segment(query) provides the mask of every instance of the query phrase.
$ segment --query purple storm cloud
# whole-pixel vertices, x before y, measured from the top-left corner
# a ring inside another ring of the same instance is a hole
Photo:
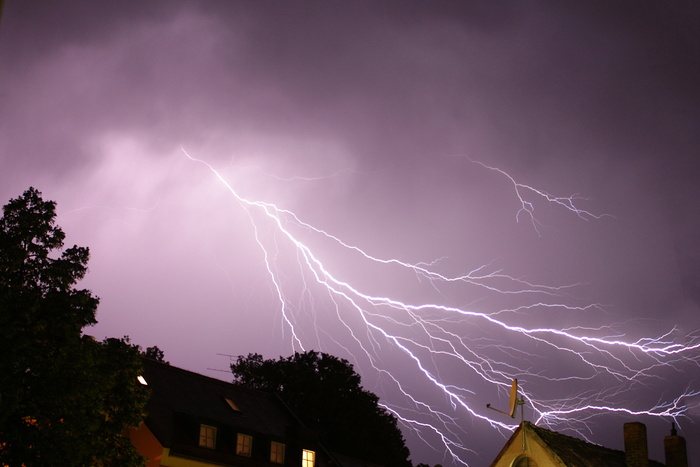
[[[488,465],[500,450],[514,421],[485,407],[507,408],[510,378],[517,377],[526,398],[525,419],[620,450],[623,422],[637,420],[647,423],[651,456],[663,461],[661,440],[674,417],[690,447],[691,466],[700,462],[700,348],[700,161],[700,10],[695,2],[422,2],[122,1],[6,2],[0,23],[0,199],[4,203],[32,185],[56,203],[67,242],[91,248],[90,272],[82,284],[101,298],[97,325],[85,331],[98,337],[129,335],[136,344],[161,347],[172,364],[229,381],[227,356],[259,352],[269,359],[313,348],[348,359],[363,377],[363,384],[399,417],[414,463]]]

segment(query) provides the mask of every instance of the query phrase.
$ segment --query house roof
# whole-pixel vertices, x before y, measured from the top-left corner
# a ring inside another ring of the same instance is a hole
[[[525,429],[525,436],[531,440],[535,440],[554,457],[559,459],[566,467],[626,467],[625,452],[608,448],[546,429],[524,421],[511,437],[497,457],[493,464],[498,460],[508,447],[520,434],[521,430]],[[664,467],[661,463],[649,459],[649,467]]]
[[[271,440],[278,439],[282,442],[291,440],[300,441],[313,449],[319,450],[327,460],[316,465],[334,465],[340,467],[380,467],[364,461],[330,452],[318,441],[318,434],[305,428],[303,424],[290,408],[275,394],[247,388],[142,357],[143,375],[151,391],[151,395],[147,407],[146,425],[162,446],[176,450],[181,454],[192,455],[194,451],[184,446],[176,438],[174,426],[178,425],[178,418],[185,416],[202,423],[228,427],[255,435],[262,435]],[[197,455],[213,460],[223,465],[229,465],[230,456],[204,449],[197,451]]]
[[[242,387],[237,385],[144,358],[143,360],[144,376],[152,393],[148,403],[146,424],[163,446],[171,447],[175,414],[195,417],[205,422],[230,426],[256,433],[262,433],[271,437],[285,438],[286,427],[300,427],[300,422],[275,395]]]

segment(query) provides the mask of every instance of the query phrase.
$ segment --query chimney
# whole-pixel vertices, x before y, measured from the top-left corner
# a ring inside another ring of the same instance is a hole
[[[677,435],[675,423],[672,423],[671,435],[664,438],[664,446],[666,467],[688,467],[688,464],[685,438]]]
[[[627,467],[649,467],[646,427],[643,423],[639,422],[624,423],[624,441],[625,455]]]

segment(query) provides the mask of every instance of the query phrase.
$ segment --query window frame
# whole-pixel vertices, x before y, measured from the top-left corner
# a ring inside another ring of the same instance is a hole
[[[250,458],[252,456],[252,452],[253,436],[248,434],[239,432],[237,433],[236,446],[236,455]]]
[[[306,449],[302,449],[302,467],[315,467],[316,461],[315,463],[316,457],[316,452],[312,450]]]
[[[199,447],[203,447],[209,449],[216,449],[217,439],[217,427],[212,425],[201,423],[200,426],[199,439],[198,443]]]
[[[522,455],[520,456],[519,456],[513,461],[512,466],[515,467],[538,467],[538,464],[533,458],[526,455]]]
[[[239,414],[242,413],[242,412],[236,403],[231,399],[227,397],[224,397],[224,399],[227,404],[234,412]]]
[[[270,441],[270,462],[276,464],[284,464],[285,458],[286,445],[283,443],[275,441]],[[274,448],[277,447],[277,449]]]

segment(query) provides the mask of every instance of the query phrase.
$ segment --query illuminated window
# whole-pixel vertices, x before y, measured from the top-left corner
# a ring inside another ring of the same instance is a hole
[[[315,463],[315,452],[313,451],[304,449],[302,453],[302,467],[314,467]]]
[[[237,437],[236,454],[239,455],[249,457],[252,455],[252,440],[253,440],[252,436],[240,433],[238,433]]]
[[[199,446],[204,447],[210,448],[214,449],[216,445],[216,434],[217,430],[216,427],[201,424],[200,427]]]
[[[270,457],[270,462],[274,463],[283,464],[284,462],[285,448],[285,444],[276,442],[271,442]]]
[[[518,458],[514,464],[513,463],[513,467],[537,467],[537,463],[532,459],[528,457],[524,456],[519,458]]]

